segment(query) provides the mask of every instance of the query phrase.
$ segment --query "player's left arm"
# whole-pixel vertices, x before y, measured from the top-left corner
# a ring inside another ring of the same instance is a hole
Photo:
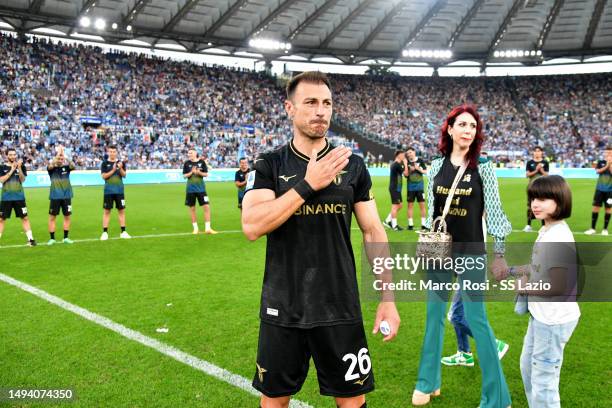
[[[200,176],[205,178],[206,177],[208,176],[208,168],[206,163],[204,160],[203,165],[201,172],[199,169],[197,170]]]
[[[419,168],[417,170],[422,174],[426,174],[427,170],[427,166],[426,166],[425,162],[421,161],[417,164],[419,164]]]
[[[25,165],[20,161],[18,164],[21,171],[19,173],[19,178],[22,184],[24,182],[27,176],[27,171]]]
[[[379,257],[389,258],[390,254],[388,244],[388,239],[385,231],[380,221],[375,201],[371,200],[357,202],[354,207],[354,211],[356,219],[362,232],[367,255],[370,263],[372,263],[373,259]],[[374,334],[378,333],[381,321],[386,321],[389,323],[391,330],[390,334],[384,337],[384,341],[392,340],[396,336],[399,329],[400,321],[400,317],[394,302],[394,295],[392,291],[384,291],[380,302],[377,309],[373,330]],[[389,269],[380,275],[381,280],[388,283],[392,281],[392,275]]]
[[[126,176],[126,166],[125,162],[118,160],[116,163],[116,167],[119,174],[122,178],[125,178]]]
[[[540,169],[541,174],[544,176],[548,176],[549,172],[549,162],[545,160],[543,163],[541,168]]]
[[[601,174],[608,170],[610,167],[610,162],[606,162],[605,164],[602,162],[598,162],[598,165],[596,169],[595,169],[597,174]]]

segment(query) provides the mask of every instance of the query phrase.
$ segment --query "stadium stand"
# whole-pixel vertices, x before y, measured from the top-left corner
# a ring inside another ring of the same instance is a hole
[[[97,168],[103,156],[103,145],[116,143],[134,168],[176,168],[184,159],[188,145],[196,145],[212,167],[234,166],[240,156],[253,157],[259,152],[282,144],[290,133],[282,103],[283,89],[275,78],[262,73],[155,58],[135,53],[103,53],[100,48],[57,44],[34,38],[24,42],[11,36],[1,35],[0,43],[6,55],[0,62],[0,143],[5,146],[16,146],[31,168],[43,169],[56,144],[65,145],[68,154],[74,155],[80,168]],[[501,162],[526,156],[533,145],[543,144],[559,165],[580,167],[588,166],[609,139],[612,76],[608,74],[548,77],[484,78],[422,78],[337,75],[333,77],[336,123],[389,146],[414,146],[425,159],[435,155],[438,128],[451,106],[464,102],[477,104],[483,119],[487,139],[484,149]],[[359,150],[357,143],[335,135],[333,140]],[[366,154],[369,162],[381,161]]]

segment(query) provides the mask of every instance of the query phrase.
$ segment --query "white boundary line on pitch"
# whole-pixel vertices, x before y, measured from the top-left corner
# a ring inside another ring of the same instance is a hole
[[[68,302],[45,291],[27,284],[4,274],[0,273],[0,280],[31,294],[94,323],[150,348],[217,379],[236,387],[255,396],[260,396],[259,392],[252,388],[251,383],[247,378],[232,373],[220,367],[182,351],[172,346],[145,335],[88,310]],[[298,400],[292,400],[290,406],[294,408],[313,408],[312,406]]]
[[[190,232],[182,232],[179,233],[153,234],[133,236],[129,239],[141,239],[156,238],[173,237],[195,235]],[[0,245],[0,250],[5,249],[27,247],[29,246],[26,244],[15,244],[4,246]],[[95,242],[101,240],[98,238],[88,238],[75,240],[72,242],[76,243]],[[228,230],[224,231],[216,231],[220,234],[233,233],[241,233],[241,230]],[[108,240],[120,240],[120,237],[109,237]],[[54,245],[61,245],[61,239]],[[37,245],[46,246],[44,243],[40,243]],[[202,235],[201,233],[197,235]]]
[[[132,236],[131,239],[139,239],[158,238],[173,237],[195,235],[190,232],[184,232],[180,233],[152,234],[136,236]],[[26,244],[16,244],[4,246],[0,245],[0,250],[4,249],[19,248],[24,248],[29,246]],[[101,240],[98,238],[88,238],[84,239],[73,240],[75,243],[94,242]],[[227,234],[242,233],[242,230],[227,230],[223,231],[216,231],[220,234]],[[525,232],[525,231],[519,229],[515,229],[511,231],[517,233],[529,233],[527,234],[537,233],[538,231]],[[583,232],[579,232],[571,231],[575,235],[587,235]],[[107,240],[118,240],[122,238],[116,237],[112,237]],[[60,239],[55,245],[61,245],[61,240]],[[39,243],[39,245],[46,246],[44,243]],[[359,230],[359,228],[352,228],[352,230]],[[601,234],[594,234],[594,236],[601,236]]]

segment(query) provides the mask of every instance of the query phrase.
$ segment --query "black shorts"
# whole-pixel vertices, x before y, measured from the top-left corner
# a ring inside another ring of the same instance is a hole
[[[28,212],[25,200],[20,200],[16,201],[4,201],[0,202],[0,219],[9,219],[13,210],[14,210],[16,217],[21,218],[27,217]]]
[[[408,191],[407,200],[408,204],[409,203],[416,201],[420,203],[425,201],[424,198],[424,192],[421,190],[417,191]]]
[[[104,195],[104,199],[103,206],[104,209],[111,210],[114,206],[119,210],[125,209],[125,198],[124,194],[110,194],[108,195]]]
[[[238,194],[238,208],[242,208],[242,202],[245,195],[245,192],[243,191],[239,191]]]
[[[352,397],[361,395],[374,390],[374,378],[364,328],[362,322],[349,324],[316,327],[308,329],[290,328],[270,324],[262,321],[260,327],[257,363],[252,387],[271,398],[293,395],[300,391],[309,370],[309,361],[312,356],[316,368],[319,386],[321,395],[337,397]]]
[[[390,194],[391,198],[391,203],[394,204],[401,204],[403,200],[402,199],[402,193],[392,189],[389,189]]]
[[[206,205],[210,204],[209,203],[208,197],[206,192],[202,192],[204,193],[186,193],[185,205],[190,207],[194,207],[197,199],[197,201],[200,206]]]
[[[605,192],[598,190],[596,190],[594,195],[593,202],[592,206],[602,207],[600,206],[605,205],[605,208],[611,208],[612,206],[612,192]]]
[[[49,209],[49,214],[55,216],[59,215],[61,209],[63,215],[68,216],[72,214],[72,210],[71,199],[51,199]]]

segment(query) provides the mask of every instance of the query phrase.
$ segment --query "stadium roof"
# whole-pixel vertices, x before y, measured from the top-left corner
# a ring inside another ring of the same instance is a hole
[[[167,48],[191,52],[227,52],[232,55],[261,54],[267,59],[291,56],[298,56],[310,60],[323,57],[335,57],[347,65],[373,59],[382,64],[405,62],[426,62],[437,67],[459,60],[469,60],[487,63],[518,61],[530,65],[538,64],[547,59],[563,57],[580,57],[612,54],[612,2],[605,0],[273,0],[0,0],[0,21],[22,33],[53,33],[71,36],[86,34],[110,44],[132,43],[154,48]],[[264,50],[253,47],[252,39],[276,40],[275,49]]]

